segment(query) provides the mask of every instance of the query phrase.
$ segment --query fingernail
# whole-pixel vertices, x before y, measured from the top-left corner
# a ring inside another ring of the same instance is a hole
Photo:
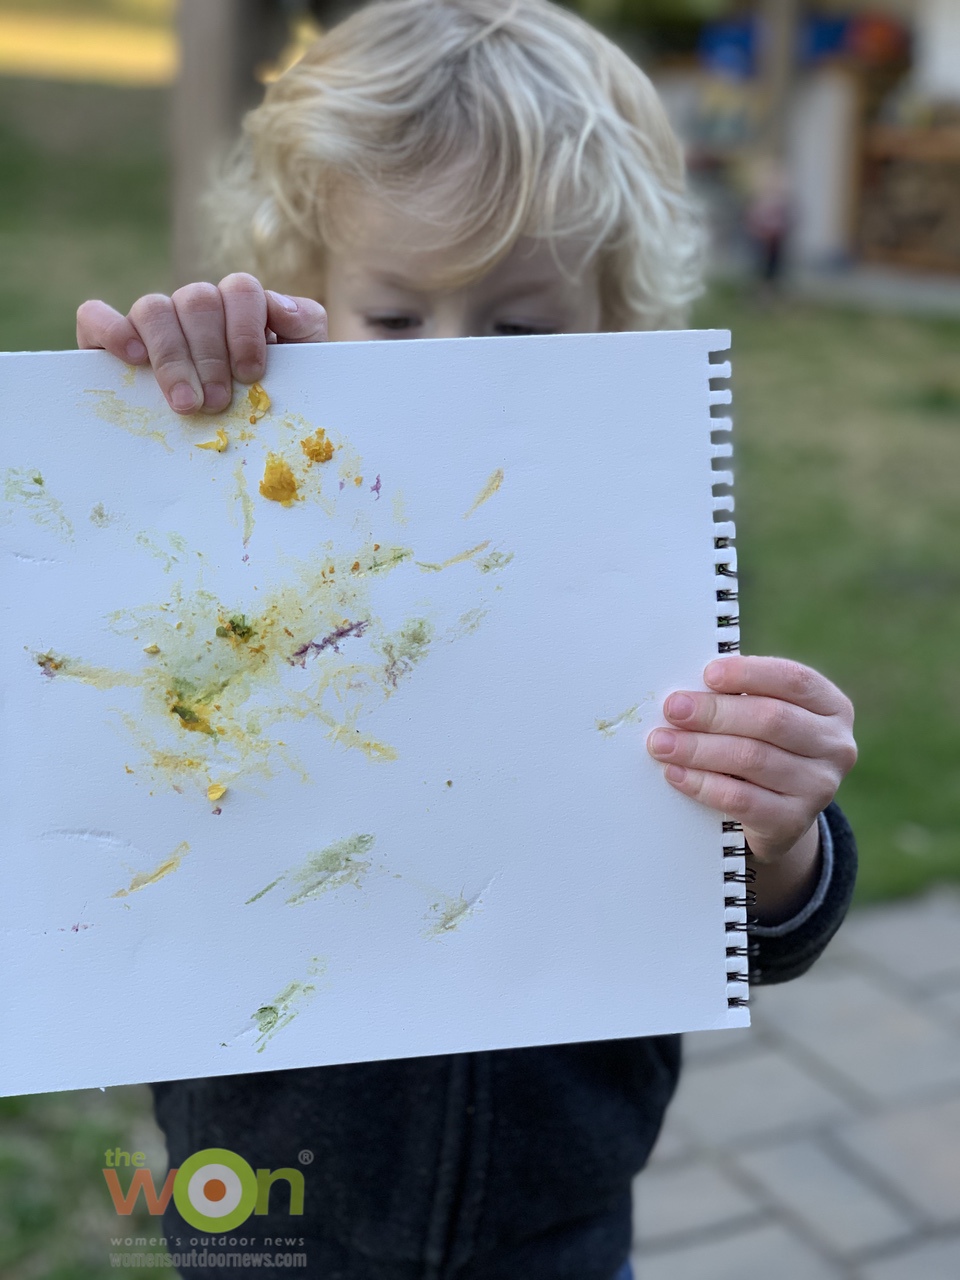
[[[670,783],[683,783],[687,770],[679,766],[673,764],[666,766],[664,772],[665,776]]]
[[[135,363],[142,361],[147,357],[147,351],[143,343],[139,340],[133,339],[126,344],[125,351],[128,360]]]
[[[285,309],[291,312],[296,312],[298,309],[298,304],[293,298],[275,291],[271,290],[271,295],[276,302]]]
[[[723,663],[715,661],[708,664],[704,671],[704,681],[708,684],[716,684],[721,682],[723,677]]]
[[[192,387],[183,381],[174,386],[170,394],[170,403],[177,412],[188,412],[194,410],[197,406],[197,397]]]
[[[230,401],[230,391],[224,384],[216,383],[204,384],[204,404],[206,408],[217,411],[222,410]]]
[[[658,729],[651,734],[650,741],[651,751],[656,755],[669,755],[674,751],[677,741],[677,735],[669,730]]]
[[[694,714],[696,707],[694,700],[686,694],[673,694],[666,700],[665,707],[666,713],[671,720],[679,721],[688,719]]]
[[[258,381],[263,374],[263,367],[259,362],[251,361],[241,361],[236,366],[235,372],[238,380],[245,384]]]

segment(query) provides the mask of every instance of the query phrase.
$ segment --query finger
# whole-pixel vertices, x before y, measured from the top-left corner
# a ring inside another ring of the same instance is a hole
[[[203,411],[219,412],[228,406],[232,397],[232,376],[228,356],[223,303],[219,289],[211,283],[193,283],[177,290],[172,296],[172,301],[203,391]]]
[[[228,358],[233,375],[238,381],[247,384],[257,381],[263,377],[265,370],[266,348],[265,330],[267,323],[267,304],[263,288],[254,276],[244,273],[233,273],[220,281],[219,288],[224,312]]]
[[[757,739],[679,732],[668,729],[656,729],[648,737],[648,749],[655,758],[664,762],[708,773],[732,775],[770,791],[800,798],[819,811],[830,803],[841,780],[839,771],[826,761],[801,758]]]
[[[280,342],[314,343],[327,341],[327,316],[324,308],[315,300],[302,297],[291,297],[268,290],[266,294],[268,309],[268,324]]]
[[[179,413],[195,412],[204,401],[201,384],[171,298],[158,294],[151,294],[138,299],[131,310],[130,319],[147,349],[156,378],[170,406]]]
[[[129,319],[101,300],[89,300],[80,305],[77,312],[77,344],[80,349],[104,349],[125,362],[137,365],[146,363],[148,358],[147,350]]]
[[[849,715],[852,723],[852,706],[843,693],[824,676],[801,663],[781,658],[733,655],[712,661],[705,669],[704,678],[709,687],[719,692],[734,694],[751,694],[779,698],[821,715]]]
[[[725,775],[684,768],[670,764],[664,771],[667,782],[677,790],[709,808],[738,821],[749,830],[788,846],[810,826],[809,805],[795,797],[771,792],[750,782]]]
[[[664,704],[664,714],[671,723],[689,731],[759,739],[801,756],[816,757],[839,750],[850,735],[840,720],[821,716],[780,698],[718,694],[679,690],[667,698]]]

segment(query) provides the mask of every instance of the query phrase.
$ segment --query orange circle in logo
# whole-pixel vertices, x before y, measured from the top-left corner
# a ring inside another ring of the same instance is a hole
[[[204,1183],[203,1189],[203,1193],[208,1200],[214,1202],[219,1202],[225,1197],[227,1190],[225,1183],[219,1179],[211,1179]]]

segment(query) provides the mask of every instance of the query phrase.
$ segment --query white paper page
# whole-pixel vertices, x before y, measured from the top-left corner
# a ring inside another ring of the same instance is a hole
[[[0,974],[0,1093],[30,1092],[745,1024],[747,1010],[728,1006],[726,920],[743,918],[724,906],[721,818],[672,791],[644,747],[670,689],[697,686],[717,644],[710,404],[710,355],[730,345],[727,333],[687,332],[272,347],[264,384],[271,406],[259,419],[243,391],[226,415],[181,420],[167,410],[151,375],[92,352],[0,356],[3,399],[0,630]]]

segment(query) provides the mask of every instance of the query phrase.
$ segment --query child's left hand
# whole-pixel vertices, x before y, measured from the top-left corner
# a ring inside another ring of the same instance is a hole
[[[786,858],[796,846],[810,847],[811,833],[819,813],[831,802],[843,778],[858,758],[852,731],[854,709],[848,698],[824,676],[797,662],[771,657],[731,656],[713,661],[705,668],[704,681],[713,692],[675,692],[666,699],[663,709],[671,727],[654,730],[647,739],[648,751],[666,766],[666,778],[677,790],[742,823],[749,848],[758,864],[775,864]]]

